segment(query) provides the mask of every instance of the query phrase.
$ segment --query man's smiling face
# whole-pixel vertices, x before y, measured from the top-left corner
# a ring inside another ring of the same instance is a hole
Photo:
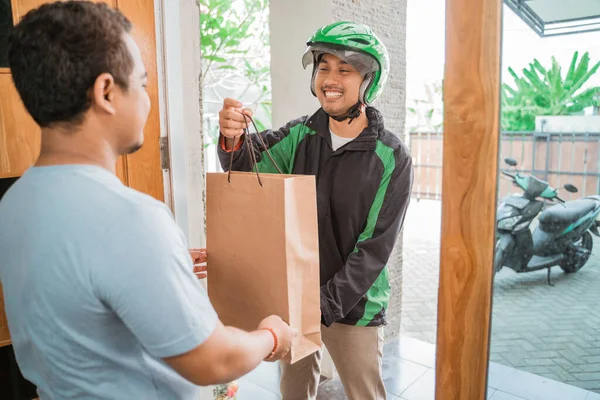
[[[324,54],[320,59],[317,67],[318,69],[315,79],[315,90],[318,99],[325,112],[333,116],[342,116],[346,114],[349,109],[359,101],[359,93],[361,84],[363,81],[363,76],[350,65],[341,59],[331,54]]]

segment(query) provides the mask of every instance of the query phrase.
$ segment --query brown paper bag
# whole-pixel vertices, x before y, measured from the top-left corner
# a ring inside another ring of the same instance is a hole
[[[234,326],[248,331],[255,330],[262,319],[273,314],[278,315],[299,333],[285,361],[293,363],[321,349],[318,235],[315,176],[260,174],[260,185],[256,173],[232,172],[228,181],[228,173],[207,173],[207,246],[209,273],[207,283],[210,300],[224,324]]]

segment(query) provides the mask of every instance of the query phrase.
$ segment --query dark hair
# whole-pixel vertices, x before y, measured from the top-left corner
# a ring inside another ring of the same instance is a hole
[[[14,28],[9,36],[8,59],[14,83],[27,110],[41,127],[46,127],[56,123],[80,123],[84,112],[89,109],[91,102],[88,91],[101,73],[110,73],[120,87],[127,89],[129,77],[133,69],[133,61],[122,35],[131,31],[131,22],[117,10],[112,9],[105,4],[82,1],[61,1],[44,5],[27,13]]]

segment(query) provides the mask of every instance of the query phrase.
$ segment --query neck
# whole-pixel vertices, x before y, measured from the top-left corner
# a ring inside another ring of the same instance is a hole
[[[335,135],[346,138],[355,138],[360,135],[363,130],[367,128],[368,124],[368,119],[365,110],[363,109],[360,115],[349,124],[347,120],[341,121],[337,121],[330,117],[329,120],[329,125],[331,130]]]
[[[42,138],[40,155],[35,164],[37,166],[42,166],[72,164],[84,164],[98,166],[103,168],[113,173],[116,173],[116,163],[118,156],[112,149],[110,145],[103,139],[100,132],[95,132],[89,129],[82,129],[66,132],[65,130],[53,128],[44,128],[42,131]]]

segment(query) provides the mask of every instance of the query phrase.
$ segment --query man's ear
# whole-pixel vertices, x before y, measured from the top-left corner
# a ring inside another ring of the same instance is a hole
[[[92,105],[112,115],[116,114],[116,111],[114,107],[114,100],[116,85],[113,76],[108,73],[103,73],[97,77],[93,87],[91,95],[92,97]]]

